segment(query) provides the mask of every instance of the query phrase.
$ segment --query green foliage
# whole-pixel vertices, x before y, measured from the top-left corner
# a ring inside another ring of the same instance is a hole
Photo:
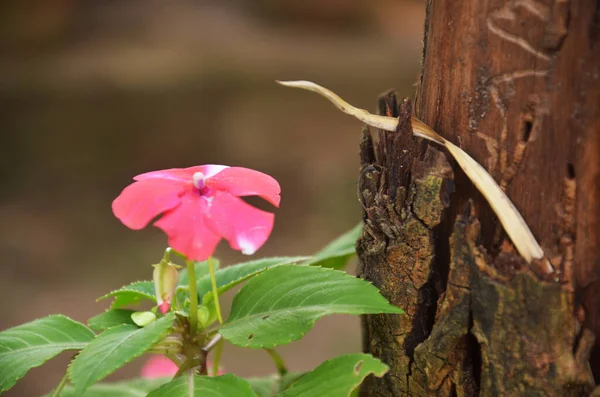
[[[181,269],[172,304],[174,310],[156,320],[156,308],[149,312],[140,312],[122,308],[145,300],[156,303],[153,281],[139,281],[109,293],[98,299],[113,299],[110,310],[88,319],[89,328],[102,333],[96,337],[88,327],[62,316],[51,316],[0,332],[0,392],[7,390],[31,368],[38,366],[64,350],[79,349],[81,353],[69,364],[68,373],[72,386],[67,386],[60,395],[64,397],[129,397],[147,395],[151,397],[208,396],[246,397],[349,396],[368,375],[383,376],[389,368],[371,355],[351,354],[327,361],[309,373],[292,373],[245,380],[231,374],[215,377],[185,375],[174,379],[137,379],[121,382],[95,384],[111,373],[152,348],[171,331],[176,315],[187,316],[189,309],[189,277],[187,269]],[[340,271],[355,253],[355,243],[362,231],[362,225],[358,225],[326,246],[312,257],[276,257],[254,260],[220,269],[218,261],[214,260],[219,295],[246,281],[234,299],[229,319],[218,328],[209,326],[217,319],[207,261],[195,263],[196,288],[202,304],[198,308],[198,319],[210,339],[216,330],[227,340],[237,345],[255,348],[270,348],[297,340],[311,329],[316,320],[329,314],[369,314],[382,313],[401,314],[402,310],[392,305],[369,283]],[[185,327],[168,338],[181,338],[185,349],[201,349],[187,333]]]
[[[306,259],[306,257],[270,257],[246,262],[220,269],[215,272],[215,276],[219,295],[225,292],[265,270],[274,266],[295,263]],[[214,299],[211,290],[210,274],[198,279],[197,286],[198,294],[202,302],[206,305]]]
[[[290,384],[305,374],[303,372],[291,372],[282,376],[275,374],[269,376],[258,378],[245,378],[250,384],[254,392],[261,397],[273,397],[278,393],[288,388]]]
[[[100,332],[109,328],[119,325],[125,324],[134,325],[131,315],[136,311],[125,309],[110,309],[102,313],[91,318],[87,322],[89,327],[95,331]]]
[[[99,383],[92,386],[82,394],[78,394],[73,386],[66,386],[60,396],[61,397],[138,397],[147,395],[151,391],[156,389],[165,383],[170,381],[170,378],[145,379],[137,378],[125,381],[105,383]],[[50,393],[44,397],[51,397]]]
[[[262,397],[310,397],[317,396],[340,397],[349,397],[354,389],[370,374],[380,377],[388,371],[388,367],[379,360],[367,354],[349,354],[326,361],[309,373],[289,373],[283,376],[276,375],[260,378],[251,378],[247,379],[256,394]]]
[[[37,367],[65,350],[78,350],[84,348],[94,337],[94,333],[84,325],[61,315],[53,315],[40,319],[0,332],[0,392],[8,390],[32,368]]]
[[[251,279],[239,292],[234,299],[230,316],[218,332],[230,342],[240,346],[246,346],[254,348],[269,347],[285,344],[300,338],[311,329],[315,321],[325,315],[338,314],[402,313],[402,310],[390,304],[372,284],[340,271],[326,268],[288,265],[273,267]]]
[[[175,379],[149,394],[148,397],[189,397],[193,396],[212,397],[255,397],[256,395],[251,388],[247,381],[233,375],[230,374],[216,377],[198,376],[194,376],[193,381],[193,391],[191,394],[188,387],[188,379],[186,375]]]
[[[352,392],[368,375],[373,374],[378,377],[382,377],[388,370],[388,367],[379,360],[367,354],[349,354],[332,359],[325,362],[312,371],[307,373],[296,381],[282,393],[277,394],[277,397],[311,397],[316,396],[341,397],[348,397]]]
[[[115,309],[134,304],[137,304],[144,300],[149,300],[156,303],[156,300],[154,288],[154,283],[151,281],[138,281],[111,292],[97,299],[100,300],[114,298],[114,300],[111,305],[111,309]]]
[[[204,276],[209,274],[208,261],[203,261],[201,262],[195,262],[194,265],[196,280]],[[186,287],[189,282],[188,270],[185,266],[179,273],[179,278],[178,287]],[[220,264],[219,260],[213,257],[213,265],[215,266],[215,270],[219,268]]]
[[[336,269],[342,269],[355,254],[355,249],[356,241],[361,235],[363,228],[363,223],[361,222],[351,230],[345,233],[331,242],[318,252],[310,259],[303,263],[313,266],[318,266]]]
[[[170,313],[143,328],[132,325],[121,325],[108,329],[98,336],[85,347],[69,367],[69,375],[77,393],[81,394],[89,387],[140,355],[150,348],[163,337],[172,325],[175,315]]]

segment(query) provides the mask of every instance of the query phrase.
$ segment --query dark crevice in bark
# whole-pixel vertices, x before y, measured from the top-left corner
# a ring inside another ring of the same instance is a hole
[[[568,179],[573,180],[575,179],[575,169],[573,164],[572,163],[568,163],[570,164],[567,164],[567,177]]]
[[[600,346],[598,345],[593,348],[593,349],[591,353],[590,360],[590,364],[596,385],[600,384]]]
[[[589,28],[589,46],[591,50],[595,50],[598,42],[600,38],[600,0],[596,0],[595,9],[592,22]]]
[[[375,161],[375,152],[373,140],[368,127],[364,126],[362,131],[360,145],[360,158],[361,164],[368,165],[372,165]]]
[[[453,384],[451,389],[450,392],[449,397],[458,397],[457,394],[456,390],[456,386],[457,385]]]
[[[589,362],[591,369],[593,378],[594,378],[596,385],[600,385],[600,343],[598,343],[598,339],[600,339],[600,335],[595,334],[596,341],[595,346],[591,349]],[[592,308],[592,310],[600,310],[597,308]]]
[[[534,120],[532,119],[525,119],[523,123],[522,130],[522,135],[521,139],[525,144],[529,141],[534,124]]]
[[[437,308],[438,295],[434,287],[434,281],[432,277],[419,291],[418,296],[419,307],[412,319],[412,333],[405,339],[404,348],[412,363],[414,359],[414,349],[428,337],[435,321],[435,315]]]
[[[581,327],[579,330],[579,331],[576,336],[573,346],[572,353],[575,354],[579,348],[583,337],[585,328]]]

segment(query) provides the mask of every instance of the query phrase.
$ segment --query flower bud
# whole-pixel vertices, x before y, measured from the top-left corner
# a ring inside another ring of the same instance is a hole
[[[199,325],[203,328],[205,328],[210,325],[217,320],[217,315],[213,305],[209,307],[202,305],[198,306],[197,316]]]
[[[170,308],[172,298],[178,283],[179,272],[178,271],[177,266],[170,262],[163,261],[154,266],[153,279],[154,280],[155,292],[157,303],[160,312],[164,314],[168,312]]]
[[[144,327],[156,320],[156,316],[153,312],[149,311],[146,311],[142,312],[135,312],[131,314],[131,318],[135,324],[139,326],[140,327]]]
[[[215,322],[218,318],[216,309],[213,301],[207,304],[209,305],[200,305],[198,311],[198,321],[199,325],[205,328]],[[204,312],[201,315],[200,311]]]

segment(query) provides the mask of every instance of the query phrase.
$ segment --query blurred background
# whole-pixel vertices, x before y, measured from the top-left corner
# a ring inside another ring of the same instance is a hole
[[[151,170],[211,163],[246,166],[271,174],[280,181],[283,194],[272,237],[256,256],[310,254],[360,221],[360,209],[356,196],[360,123],[341,113],[317,95],[276,85],[273,80],[311,80],[330,88],[358,107],[374,110],[378,94],[394,87],[402,97],[412,96],[419,73],[425,8],[423,0],[315,0],[293,1],[261,0],[203,1],[32,0],[2,2],[0,9],[0,257],[0,330],[53,313],[63,313],[81,322],[107,308],[108,302],[95,302],[96,297],[133,281],[151,278],[151,265],[161,258],[167,239],[156,227],[133,233],[111,215],[111,202],[136,174]],[[279,349],[292,370],[310,370],[329,357],[361,350],[358,318],[339,316],[322,319],[305,339]],[[57,385],[72,354],[63,354],[40,369],[35,369],[5,396],[38,396]],[[260,376],[275,371],[265,352],[238,349],[226,344],[223,361],[226,370],[244,376]],[[247,260],[222,242],[216,254],[225,265]],[[143,361],[137,360],[108,379],[114,380],[136,375]]]

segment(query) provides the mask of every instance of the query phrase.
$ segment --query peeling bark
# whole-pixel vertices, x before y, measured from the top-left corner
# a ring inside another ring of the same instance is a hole
[[[415,103],[415,115],[447,139],[461,147],[488,170],[522,214],[556,272],[548,277],[536,273],[516,252],[485,199],[447,155],[410,134],[410,104],[404,102],[398,115],[393,95],[383,96],[379,112],[400,117],[397,133],[376,132],[374,139],[366,130],[361,141],[361,172],[358,191],[364,210],[365,229],[357,245],[362,277],[373,282],[391,302],[407,311],[403,316],[367,316],[363,319],[365,349],[390,364],[390,372],[382,379],[369,378],[360,391],[365,396],[507,396],[577,396],[600,395],[594,384],[600,382],[600,110],[600,3],[595,0],[476,0],[454,1],[428,0],[422,71]]]
[[[575,316],[575,294],[567,284],[555,281],[544,281],[531,271],[509,243],[503,245],[493,258],[481,244],[481,226],[471,201],[455,219],[450,219],[454,185],[454,174],[445,154],[411,136],[410,118],[411,110],[410,102],[405,101],[400,108],[398,129],[396,133],[379,132],[375,143],[368,129],[364,130],[361,145],[362,170],[359,182],[359,196],[364,209],[365,228],[357,243],[360,276],[376,285],[391,302],[405,310],[405,315],[371,315],[363,317],[364,349],[390,365],[390,372],[382,379],[371,377],[360,387],[363,396],[493,396],[516,395],[547,396],[581,396],[590,394],[594,384],[588,362],[594,338],[591,332],[579,333]],[[385,95],[381,109],[393,116],[394,97]]]

